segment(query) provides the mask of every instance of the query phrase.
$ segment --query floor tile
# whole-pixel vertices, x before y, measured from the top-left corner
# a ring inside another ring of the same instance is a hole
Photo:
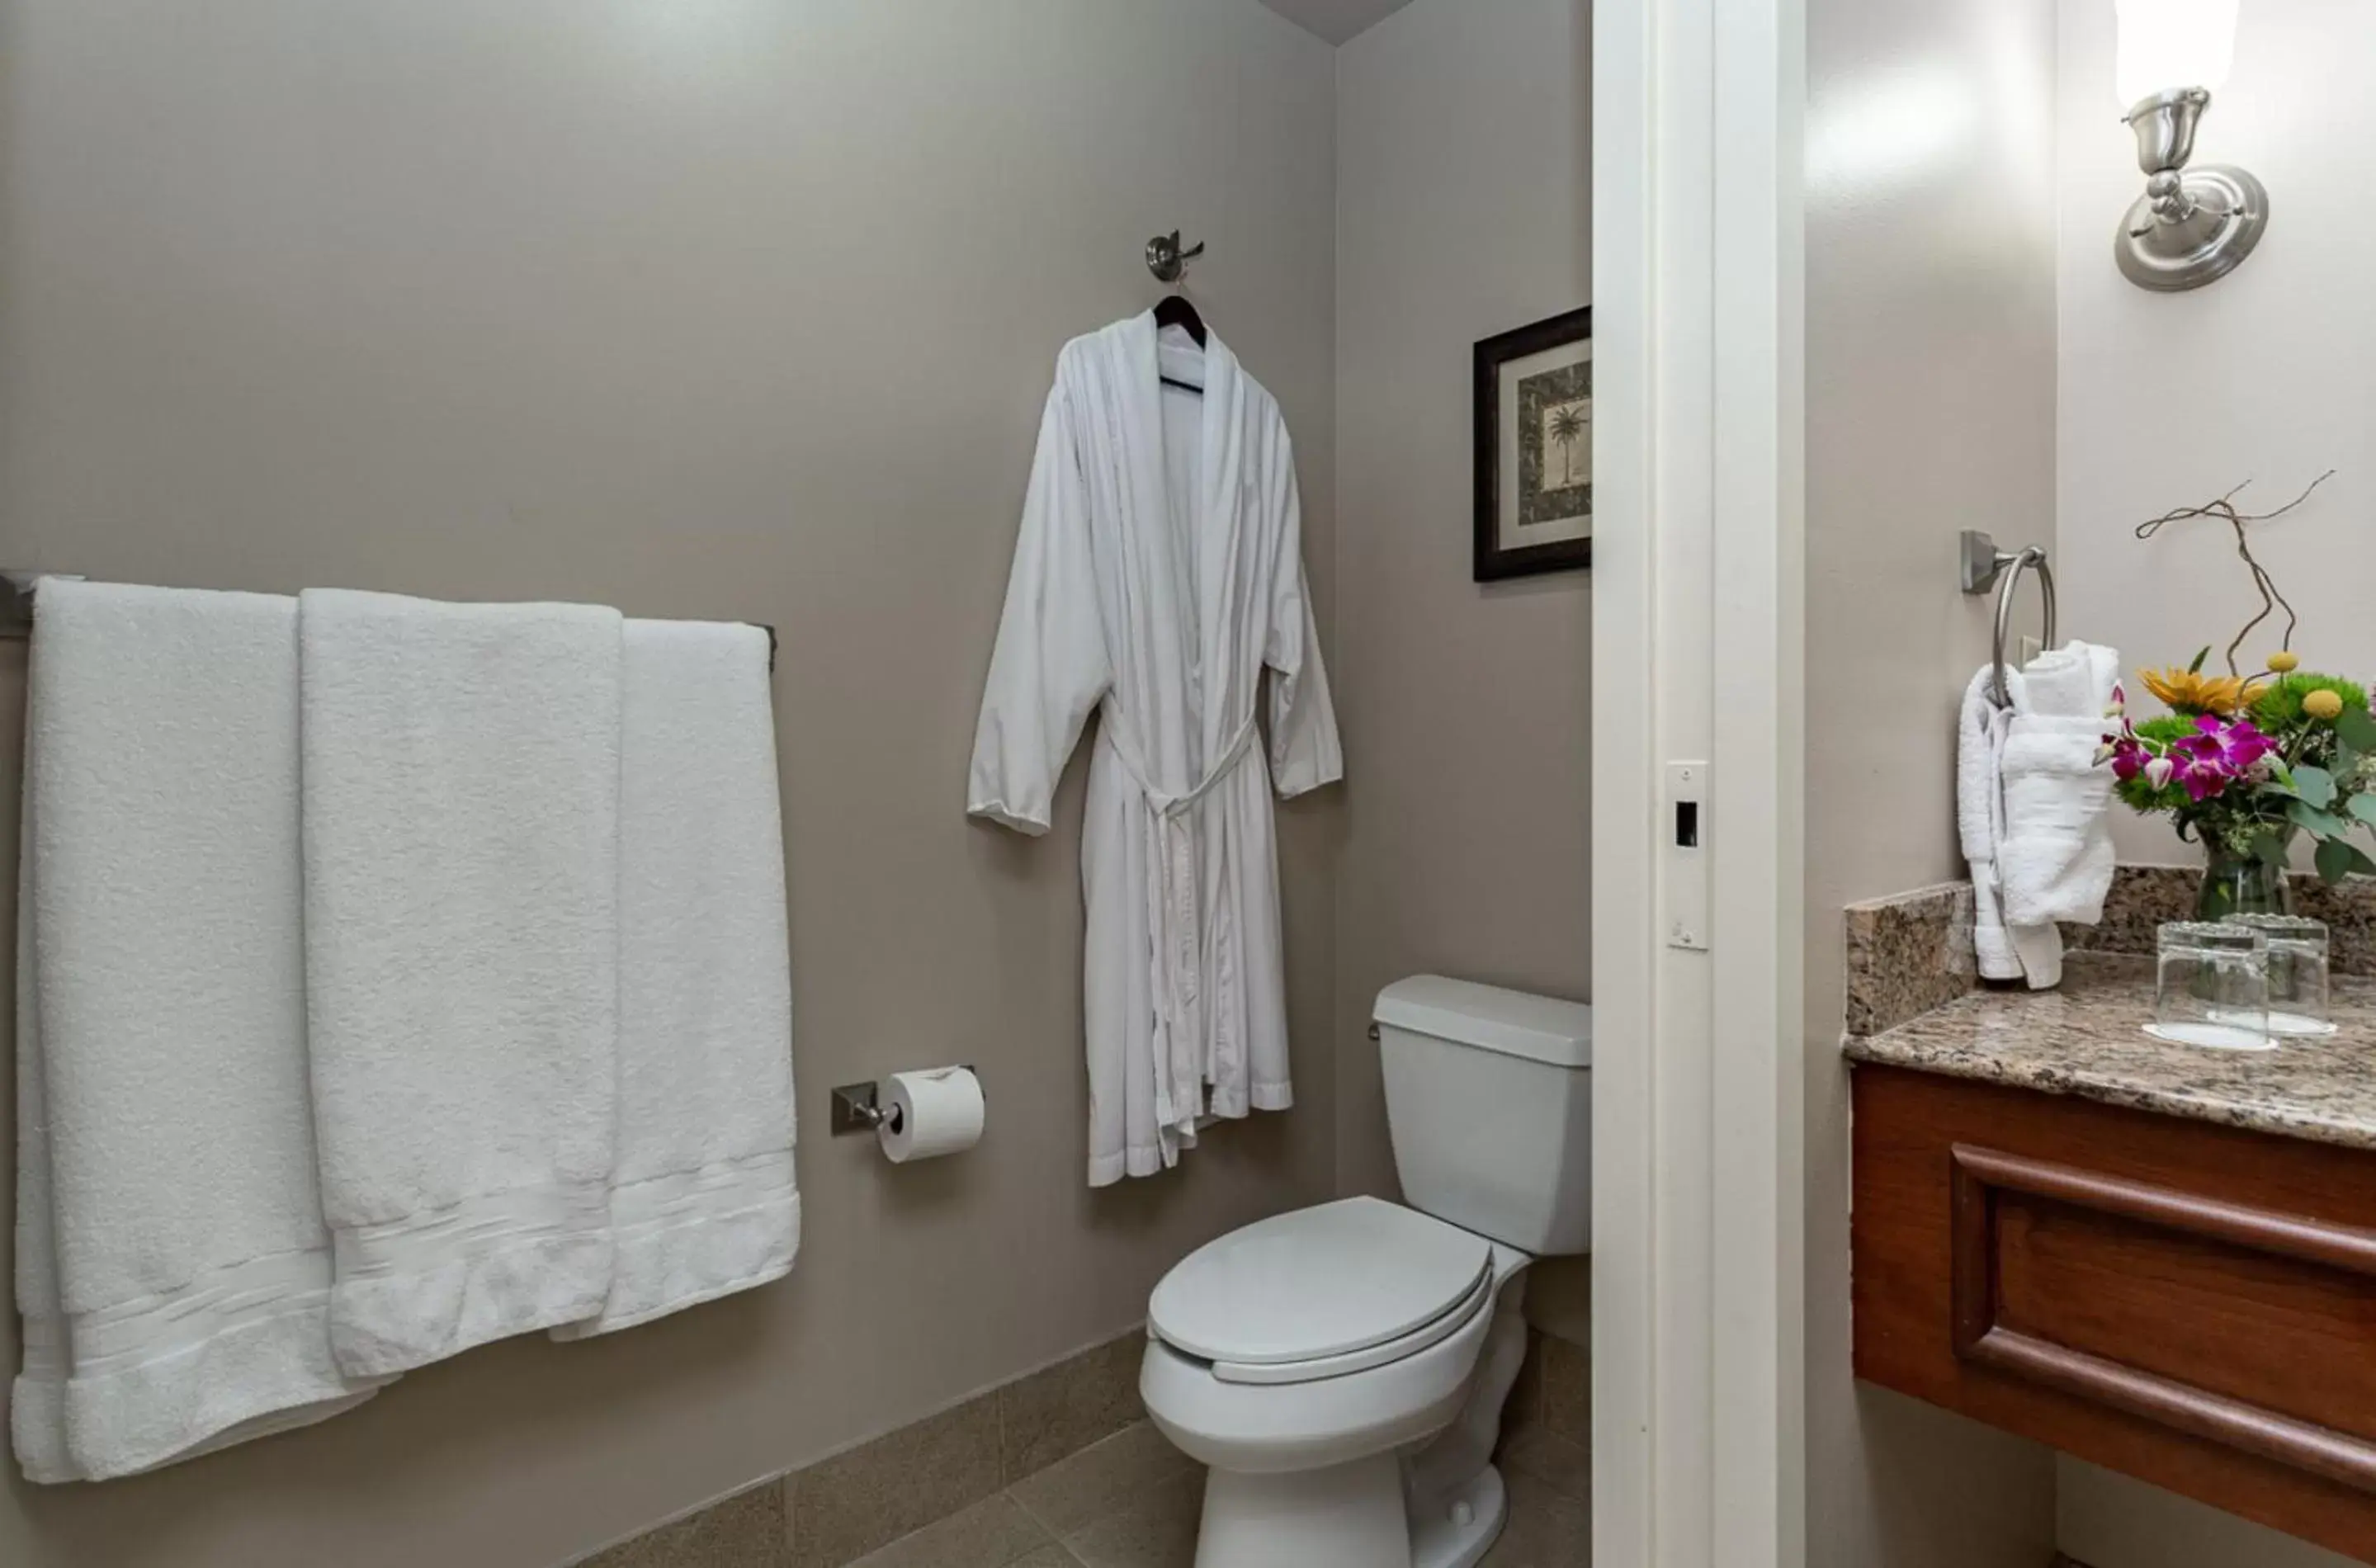
[[[1591,1457],[1589,1448],[1541,1426],[1519,1433],[1508,1443],[1503,1457],[1504,1474],[1520,1473],[1544,1483],[1569,1499],[1588,1503],[1591,1492]]]
[[[1524,1473],[1509,1475],[1510,1515],[1501,1538],[1480,1563],[1479,1568],[1589,1568],[1591,1558],[1590,1512],[1586,1503],[1565,1497]]]
[[[1145,1412],[1138,1392],[1138,1374],[1146,1344],[1143,1331],[1135,1331],[996,1389],[1003,1443],[1003,1481],[1016,1482],[1144,1418]]]
[[[1051,1545],[1038,1550],[1011,1564],[1008,1568],[1080,1568],[1079,1560],[1061,1545]]]
[[[618,1545],[584,1561],[578,1568],[775,1568],[780,1562],[784,1532],[780,1487],[771,1481],[716,1503],[697,1514]]]
[[[1098,1521],[1064,1538],[1064,1544],[1086,1568],[1193,1568],[1205,1483],[1205,1472],[1199,1467],[1158,1485],[1133,1507]]]
[[[785,1483],[791,1568],[841,1568],[861,1555],[978,1503],[999,1490],[998,1413],[992,1396],[987,1395],[794,1473]]]
[[[1007,1494],[1000,1493],[858,1559],[849,1568],[1004,1568],[1038,1549],[1054,1545],[1054,1534],[1033,1519]]]
[[[1011,1486],[1011,1493],[1031,1515],[1059,1538],[1136,1503],[1153,1487],[1192,1468],[1194,1464],[1148,1422],[1142,1420]]]
[[[1577,1442],[1589,1443],[1591,1430],[1591,1367],[1588,1348],[1556,1336],[1546,1336],[1543,1348],[1542,1382],[1542,1420],[1551,1431]]]

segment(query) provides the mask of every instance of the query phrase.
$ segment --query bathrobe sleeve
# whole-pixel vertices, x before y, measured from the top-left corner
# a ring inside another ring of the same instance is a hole
[[[1111,669],[1097,598],[1090,546],[1089,505],[1075,416],[1061,374],[1045,410],[1004,610],[977,726],[969,778],[968,811],[1034,837],[1047,831],[1056,783],[1087,719],[1111,683]]]
[[[1265,476],[1265,500],[1278,524],[1264,661],[1271,671],[1269,718],[1271,772],[1280,796],[1293,797],[1343,778],[1341,748],[1301,553],[1300,503],[1291,452],[1282,426]]]

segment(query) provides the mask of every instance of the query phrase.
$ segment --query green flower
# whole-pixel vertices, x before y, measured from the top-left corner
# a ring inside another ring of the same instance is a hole
[[[2369,702],[2365,688],[2348,680],[2308,672],[2292,674],[2253,687],[2249,697],[2250,707],[2256,723],[2266,733],[2284,736],[2320,722],[2331,722],[2346,709],[2368,709]],[[2322,701],[2313,706],[2310,700],[2315,694],[2331,694],[2332,702]]]

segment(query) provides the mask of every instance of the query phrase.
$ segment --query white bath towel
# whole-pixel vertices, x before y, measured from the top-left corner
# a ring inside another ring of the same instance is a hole
[[[612,1280],[609,1200],[616,1093],[621,617],[593,606],[452,604],[339,590],[309,590],[301,597],[305,964],[323,1203],[336,1237],[333,1347],[350,1373],[397,1372],[508,1335],[578,1321],[601,1310]]]
[[[2026,664],[2015,695],[2015,715],[2078,719],[2095,726],[2100,734],[2114,689],[2119,681],[2120,657],[2115,648],[2076,641],[2042,653]]]
[[[14,1442],[27,1475],[39,1482],[125,1475],[335,1414],[368,1396],[376,1384],[340,1375],[327,1333],[331,1256],[317,1190],[304,1050],[300,873],[295,603],[292,600],[50,580],[40,588],[28,736],[26,859],[19,929],[18,1295],[26,1324],[26,1363],[13,1404]]]
[[[766,633],[749,625],[628,621],[625,633],[621,856],[621,948],[618,1145],[611,1209],[617,1250],[614,1281],[599,1318],[553,1331],[564,1339],[620,1329],[782,1277],[798,1247],[785,876]]]
[[[2003,912],[2000,856],[2006,826],[2002,762],[2014,711],[1996,705],[1994,667],[1983,665],[1967,684],[1959,717],[1957,815],[1960,839],[1974,889],[1976,961],[1980,977],[1995,980],[2026,980],[2033,988],[2045,989],[2060,983],[2063,945],[2059,929],[2052,924],[2010,924]],[[2023,674],[2008,671],[2007,685],[2016,695],[2022,690]]]
[[[33,951],[32,714],[27,714],[25,785],[20,808],[20,847],[16,964],[17,1179],[14,1237],[14,1292],[21,1327],[21,1363],[12,1387],[10,1408],[13,1448],[27,1479],[42,1485],[86,1479],[68,1448],[65,1395],[70,1368],[64,1311],[61,1305],[52,1207],[45,1094],[42,1079]]]
[[[2105,714],[2118,678],[2119,656],[2113,648],[2076,642],[2038,656],[2026,668],[2002,752],[2004,826],[1996,855],[2006,921],[2013,925],[2041,925],[2060,921],[2091,925],[2099,921],[2115,866],[2109,818],[2113,776],[2093,760],[2110,724]]]

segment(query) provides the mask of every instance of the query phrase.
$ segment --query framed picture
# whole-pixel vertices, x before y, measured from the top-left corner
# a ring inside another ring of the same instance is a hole
[[[1588,306],[1479,341],[1474,346],[1474,579],[1481,582],[1538,573],[1589,568],[1592,524],[1592,348]]]

